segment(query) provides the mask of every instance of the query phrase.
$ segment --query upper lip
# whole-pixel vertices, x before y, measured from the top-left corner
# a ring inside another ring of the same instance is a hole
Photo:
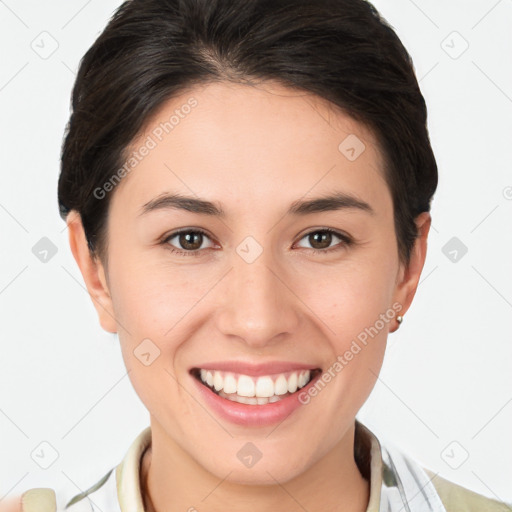
[[[269,375],[288,372],[296,370],[309,370],[320,369],[319,366],[313,364],[283,361],[275,361],[264,363],[255,364],[242,361],[219,361],[200,364],[190,370],[198,369],[216,370],[254,376]]]

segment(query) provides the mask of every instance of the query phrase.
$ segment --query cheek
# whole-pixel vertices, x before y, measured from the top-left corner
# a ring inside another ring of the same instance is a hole
[[[329,381],[326,385],[331,400],[324,400],[325,414],[341,424],[346,418],[354,416],[367,399],[374,387],[382,365],[385,353],[388,333],[396,314],[390,303],[392,288],[389,275],[379,266],[363,266],[349,272],[331,281],[323,287],[324,293],[318,294],[316,310],[323,311],[321,324],[330,347],[331,359],[324,372],[329,373]]]
[[[114,310],[117,320],[127,327],[128,331],[137,337],[144,336],[160,339],[172,337],[171,331],[178,323],[194,306],[204,294],[209,282],[206,276],[201,275],[200,280],[191,268],[172,268],[158,263],[152,264],[145,261],[124,259],[114,268],[112,281],[113,285],[112,294]]]
[[[113,287],[112,292],[114,310],[119,327],[118,331],[123,359],[134,389],[151,414],[166,423],[160,415],[168,411],[175,411],[182,406],[182,392],[179,383],[183,375],[177,375],[177,368],[182,368],[180,364],[180,345],[190,337],[190,313],[201,294],[201,290],[194,290],[194,281],[187,275],[167,271],[143,261],[125,259],[115,266],[112,278]]]
[[[315,280],[315,287],[303,285],[303,291],[309,290],[308,303],[322,321],[316,324],[321,325],[332,352],[331,371],[334,395],[344,402],[344,407],[353,412],[359,409],[373,388],[383,362],[388,332],[396,318],[396,313],[391,304],[394,290],[394,262],[390,254],[376,252],[360,258],[355,258],[324,275]],[[341,411],[335,409],[332,414],[337,414]]]
[[[180,270],[138,260],[124,261],[116,268],[112,281],[115,285],[112,291],[115,315],[119,325],[124,326],[118,330],[123,359],[135,391],[151,413],[158,417],[162,410],[171,410],[184,406],[184,392],[180,385],[187,377],[183,375],[184,363],[182,358],[183,348],[200,328],[203,317],[199,303],[216,281],[202,275],[199,279],[196,273],[184,267]],[[166,406],[162,409],[163,400]]]
[[[337,341],[340,351],[353,338],[357,337],[364,329],[373,325],[391,308],[391,301],[394,290],[394,276],[391,265],[386,262],[384,257],[379,260],[353,262],[337,267],[331,267],[328,273],[324,271],[316,275],[314,279],[302,280],[299,293],[305,297],[304,301],[318,316],[324,323],[328,337]]]

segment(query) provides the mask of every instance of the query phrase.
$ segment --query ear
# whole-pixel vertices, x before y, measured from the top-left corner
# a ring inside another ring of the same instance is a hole
[[[401,264],[397,279],[397,283],[394,295],[394,301],[399,303],[403,306],[399,313],[402,317],[410,306],[415,295],[423,267],[425,262],[427,250],[427,239],[431,224],[431,217],[429,212],[422,212],[415,220],[418,232],[418,236],[413,247],[409,264],[406,268]],[[398,322],[396,328],[388,332],[395,332],[398,328]]]
[[[80,215],[76,210],[72,210],[68,215],[66,219],[69,233],[69,242],[72,253],[79,267],[88,291],[98,315],[100,324],[105,331],[113,333],[117,333],[117,327],[114,315],[113,306],[110,292],[108,287],[105,269],[99,258],[91,254],[87,242]]]

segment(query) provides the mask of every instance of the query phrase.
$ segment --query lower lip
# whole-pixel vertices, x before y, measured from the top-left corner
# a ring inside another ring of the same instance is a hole
[[[221,397],[204,385],[195,377],[192,374],[191,377],[197,385],[202,396],[211,409],[223,418],[235,424],[246,426],[264,426],[282,422],[297,409],[303,404],[299,401],[298,397],[300,393],[307,392],[309,387],[313,385],[322,373],[320,371],[307,385],[291,395],[276,402],[262,405],[252,405],[239,403]]]

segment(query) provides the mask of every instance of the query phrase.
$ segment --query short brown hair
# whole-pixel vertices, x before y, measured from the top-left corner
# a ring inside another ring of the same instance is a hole
[[[90,250],[102,257],[106,248],[106,221],[111,192],[100,200],[93,191],[109,180],[123,164],[125,151],[149,118],[164,102],[195,84],[222,81],[242,83],[269,80],[316,94],[336,105],[353,118],[371,128],[381,147],[385,163],[384,176],[392,194],[399,258],[408,265],[417,233],[415,217],[424,211],[430,211],[430,204],[438,182],[437,166],[428,135],[426,106],[415,75],[411,58],[394,31],[371,4],[364,0],[131,0],[123,3],[81,61],[72,95],[72,110],[62,149],[58,194],[60,212],[63,219],[72,208],[80,213]]]

